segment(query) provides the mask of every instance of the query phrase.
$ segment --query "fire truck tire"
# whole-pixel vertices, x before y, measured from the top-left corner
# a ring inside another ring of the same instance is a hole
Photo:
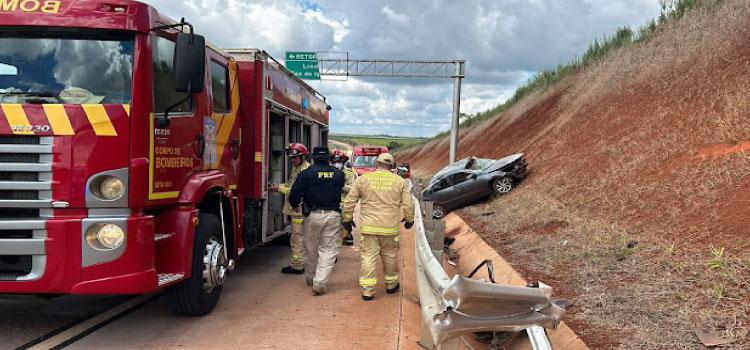
[[[193,250],[193,255],[191,276],[187,279],[171,286],[167,287],[167,291],[172,308],[176,314],[184,316],[203,316],[211,312],[218,302],[222,289],[221,285],[215,286],[209,292],[205,286],[204,269],[206,268],[204,262],[204,257],[206,253],[206,247],[216,242],[221,242],[221,225],[220,220],[216,215],[205,213],[199,213],[199,223],[195,230]]]

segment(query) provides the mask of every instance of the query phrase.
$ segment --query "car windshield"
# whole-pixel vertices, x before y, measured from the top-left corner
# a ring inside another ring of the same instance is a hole
[[[134,44],[134,35],[129,33],[104,31],[92,34],[70,32],[57,34],[53,31],[18,31],[0,29],[0,103],[21,103],[106,104],[125,104],[131,102]]]
[[[375,163],[378,156],[376,155],[355,155],[353,161],[352,165],[355,167],[375,167]]]
[[[473,161],[469,165],[468,169],[475,170],[483,170],[493,165],[496,161],[495,159],[494,159],[473,158]]]

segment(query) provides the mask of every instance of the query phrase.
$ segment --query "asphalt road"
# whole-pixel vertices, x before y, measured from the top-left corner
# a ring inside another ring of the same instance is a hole
[[[359,262],[358,238],[353,246],[343,246],[325,295],[313,296],[302,275],[282,275],[279,270],[289,263],[290,250],[288,245],[276,243],[248,251],[228,279],[218,306],[212,313],[204,317],[181,317],[173,314],[166,296],[157,294],[136,297],[128,296],[67,296],[48,301],[0,301],[0,350],[29,349],[236,349],[241,348],[264,349],[397,349],[399,341],[401,305],[401,296],[397,294],[385,294],[381,267],[376,298],[372,301],[363,301],[358,284]],[[44,342],[28,343],[45,336]],[[60,327],[74,326],[60,333]]]
[[[35,340],[63,327],[79,323],[88,318],[132,298],[132,296],[120,295],[116,296],[66,296],[45,300],[8,300],[0,299],[0,349],[5,350],[21,349]]]

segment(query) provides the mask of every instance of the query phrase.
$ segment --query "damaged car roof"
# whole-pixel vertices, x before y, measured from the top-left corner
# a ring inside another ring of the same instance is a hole
[[[523,153],[518,153],[498,159],[481,158],[470,156],[457,161],[447,166],[436,173],[431,179],[429,183],[430,185],[448,175],[457,171],[469,169],[470,170],[485,170],[492,171],[503,167],[514,162],[523,156]]]

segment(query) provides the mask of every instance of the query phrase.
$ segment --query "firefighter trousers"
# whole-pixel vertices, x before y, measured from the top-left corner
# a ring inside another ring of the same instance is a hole
[[[341,213],[331,210],[318,210],[312,212],[305,220],[306,231],[305,236],[307,255],[305,262],[305,274],[308,281],[312,280],[314,289],[325,290],[327,282],[330,276],[334,266],[336,258],[341,246],[339,231],[341,220]]]
[[[399,275],[398,257],[399,243],[399,235],[376,235],[364,233],[360,235],[361,271],[360,269],[359,283],[361,287],[363,296],[373,296],[375,293],[375,287],[377,283],[377,259],[379,255],[383,264],[385,282],[388,289],[395,287],[398,283]]]
[[[306,248],[304,242],[304,217],[301,215],[292,215],[291,234],[290,240],[291,252],[291,259],[290,266],[295,269],[300,270],[304,269],[304,262],[306,254]]]

